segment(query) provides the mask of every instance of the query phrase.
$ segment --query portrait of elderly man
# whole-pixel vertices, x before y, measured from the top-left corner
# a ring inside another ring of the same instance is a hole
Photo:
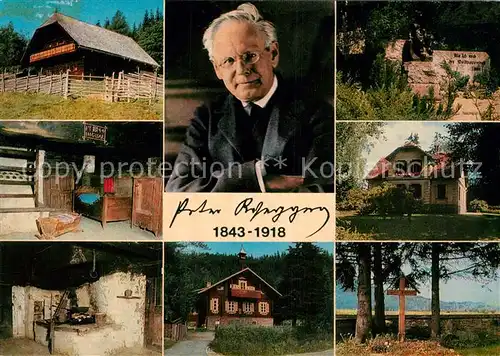
[[[174,192],[333,192],[334,171],[333,107],[311,88],[283,78],[278,69],[280,61],[288,61],[281,57],[276,28],[273,23],[265,19],[253,4],[244,3],[214,19],[204,31],[202,42],[217,78],[224,83],[226,93],[196,109],[166,185],[166,190]],[[324,79],[333,85],[333,77]]]

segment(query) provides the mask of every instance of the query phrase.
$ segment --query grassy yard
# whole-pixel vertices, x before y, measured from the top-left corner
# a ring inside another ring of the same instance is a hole
[[[163,105],[162,101],[150,105],[146,102],[122,103],[112,103],[90,98],[70,99],[66,100],[60,96],[54,95],[40,94],[10,93],[0,93],[0,120],[24,120],[28,119],[43,120],[119,120],[124,121],[147,120],[162,120]]]
[[[484,240],[500,238],[500,214],[476,214],[454,215],[431,215],[417,214],[412,216],[410,221],[405,217],[357,216],[351,216],[343,213],[343,216],[338,216],[337,220],[341,223],[349,225],[349,231],[354,232],[351,236],[343,230],[338,235],[338,239],[346,240],[351,239],[356,240],[360,239],[375,240]]]
[[[500,344],[495,344],[497,345],[492,345],[483,347],[464,349],[457,349],[458,354],[464,356],[483,356],[500,355]]]

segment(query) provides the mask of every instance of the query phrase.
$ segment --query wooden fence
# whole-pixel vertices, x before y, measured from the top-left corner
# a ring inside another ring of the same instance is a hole
[[[163,86],[163,78],[153,73],[126,73],[122,72],[114,73],[110,76],[73,75],[68,72],[52,75],[29,75],[20,77],[15,74],[0,73],[0,92],[20,92],[43,93],[47,94],[60,95],[66,98],[92,97],[112,102],[129,102],[137,100],[146,100],[151,103],[162,98],[164,93]]]
[[[165,338],[176,341],[182,340],[186,338],[187,334],[187,326],[183,324],[174,324],[166,323],[165,322],[164,327]]]

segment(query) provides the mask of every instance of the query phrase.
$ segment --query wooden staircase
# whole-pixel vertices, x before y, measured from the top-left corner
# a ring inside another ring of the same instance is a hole
[[[4,147],[0,147],[0,161],[7,164],[0,164],[0,213],[13,213],[32,212],[32,209],[36,208],[34,188],[35,183],[34,178],[35,171],[34,167],[34,163],[36,159],[36,152],[27,150]],[[32,189],[15,189],[16,186],[28,186]],[[21,165],[21,161],[26,163]],[[18,207],[20,205],[25,207]]]
[[[37,193],[37,186],[43,179],[42,175],[38,175],[36,168],[38,164],[41,168],[40,158],[43,164],[43,155],[40,156],[39,151],[22,148],[10,147],[6,147],[0,146],[0,235],[16,232],[36,231],[36,219],[44,214],[57,211],[42,205]]]

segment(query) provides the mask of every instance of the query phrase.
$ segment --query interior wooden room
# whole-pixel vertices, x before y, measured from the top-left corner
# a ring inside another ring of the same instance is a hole
[[[102,123],[68,122],[64,123],[27,121],[23,122],[0,122],[0,235],[2,239],[112,240],[143,240],[160,238],[162,229],[162,182],[161,178],[162,134],[162,123]]]

